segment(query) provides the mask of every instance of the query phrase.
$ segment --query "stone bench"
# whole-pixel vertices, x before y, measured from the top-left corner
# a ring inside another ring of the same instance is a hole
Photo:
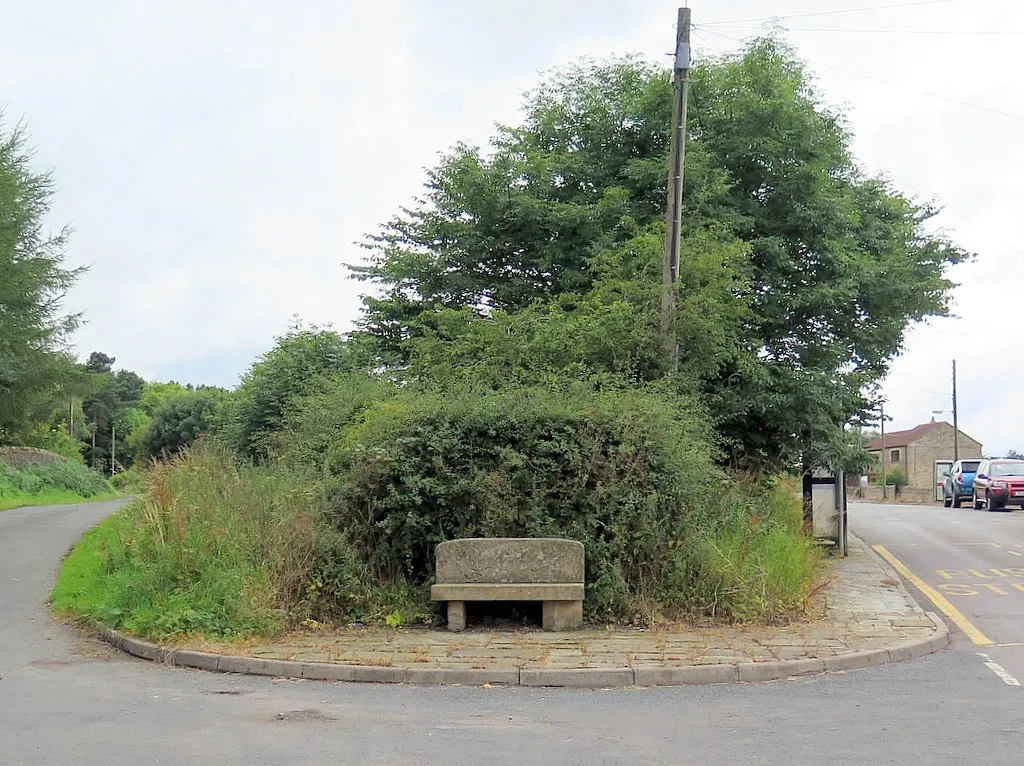
[[[431,589],[431,600],[447,602],[448,630],[461,632],[466,626],[465,601],[540,601],[543,606],[543,629],[553,631],[572,630],[582,626],[582,606],[584,595],[584,546],[578,541],[554,538],[475,538],[446,541],[436,546],[436,582]]]

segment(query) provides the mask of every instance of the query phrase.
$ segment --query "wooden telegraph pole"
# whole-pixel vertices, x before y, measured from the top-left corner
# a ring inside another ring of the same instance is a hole
[[[678,360],[678,344],[675,337],[675,284],[678,280],[682,201],[683,193],[683,173],[685,154],[687,104],[690,62],[690,39],[691,9],[686,7],[678,9],[678,17],[673,80],[675,95],[672,123],[670,159],[668,182],[663,272],[662,331],[666,354],[671,361],[671,369],[675,370]]]

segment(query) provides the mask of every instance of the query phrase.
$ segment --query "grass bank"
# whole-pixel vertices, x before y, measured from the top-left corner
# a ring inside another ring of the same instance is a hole
[[[252,635],[273,635],[305,618],[316,599],[317,563],[331,559],[329,536],[317,533],[317,518],[323,501],[317,486],[301,473],[240,465],[226,454],[210,447],[184,455],[165,465],[156,466],[143,477],[146,496],[121,509],[86,534],[65,561],[51,599],[55,610],[97,620],[110,626],[155,639],[200,634],[213,638],[234,639]],[[353,591],[359,584],[358,576],[344,580],[343,587]]]
[[[116,498],[120,495],[99,474],[83,465],[40,450],[20,450],[6,448],[0,456],[0,511],[25,506],[70,504]]]

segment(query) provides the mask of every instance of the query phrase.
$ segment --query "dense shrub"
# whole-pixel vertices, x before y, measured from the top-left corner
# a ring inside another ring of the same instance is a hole
[[[893,467],[885,473],[885,484],[892,485],[899,487],[905,486],[907,482],[906,474],[901,467]],[[879,483],[881,483],[881,479],[879,479]]]
[[[599,392],[588,390],[558,393],[533,388],[498,392],[442,391],[403,391],[390,400],[372,405],[332,448],[328,460],[334,478],[330,509],[337,529],[344,530],[381,581],[422,583],[432,575],[434,545],[446,539],[481,536],[560,536],[582,541],[586,547],[587,607],[591,617],[633,619],[644,606],[664,602],[672,567],[697,567],[708,497],[722,491],[724,476],[712,464],[713,451],[702,414],[697,408],[680,409],[680,401],[634,390]]]
[[[39,449],[49,453],[53,453],[72,461],[84,463],[82,452],[83,443],[67,432],[66,424],[64,422],[54,425],[43,423],[38,423],[32,428],[23,433],[20,442],[26,446]]]
[[[436,542],[467,536],[559,536],[583,541],[587,553],[587,613],[592,620],[641,621],[686,616],[775,621],[800,608],[814,586],[815,545],[801,533],[802,507],[792,488],[731,481],[711,465],[711,449],[700,412],[672,410],[658,394],[637,392],[415,391],[361,382],[362,406],[343,396],[347,384],[338,379],[333,393],[310,399],[295,424],[293,451],[265,466],[243,463],[213,443],[201,445],[145,473],[146,497],[102,523],[69,557],[54,595],[55,605],[152,638],[194,634],[228,638],[280,632],[306,619],[429,622],[438,610],[428,599]],[[325,458],[303,462],[302,424],[334,435]],[[314,402],[327,405],[332,395],[353,406],[317,411]]]
[[[322,468],[330,447],[342,439],[346,430],[367,406],[386,400],[399,391],[393,383],[365,373],[353,372],[322,379],[317,392],[294,399],[285,418],[285,429],[275,440],[280,453],[288,463]]]
[[[145,490],[142,480],[142,471],[137,463],[130,468],[124,471],[119,472],[110,477],[109,482],[112,487],[118,491],[130,494],[137,494]]]

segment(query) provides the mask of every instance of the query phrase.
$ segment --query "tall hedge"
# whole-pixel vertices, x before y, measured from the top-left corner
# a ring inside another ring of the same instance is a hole
[[[713,463],[713,449],[703,411],[651,392],[578,390],[569,392],[520,389],[499,391],[405,391],[369,407],[329,450],[327,464],[332,477],[331,521],[348,536],[382,582],[426,583],[433,573],[433,547],[447,539],[482,536],[556,536],[580,540],[586,548],[587,611],[592,618],[630,618],[642,604],[677,599],[664,591],[668,583],[692,580],[681,571],[697,567],[702,509],[723,478]]]

